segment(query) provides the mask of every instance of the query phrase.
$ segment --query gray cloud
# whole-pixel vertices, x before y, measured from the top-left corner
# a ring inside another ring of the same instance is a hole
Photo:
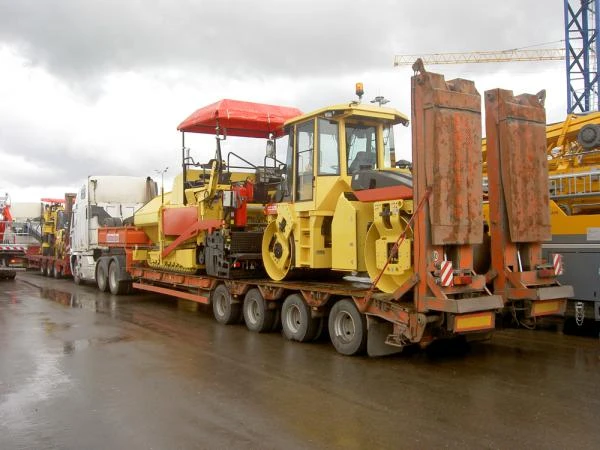
[[[362,68],[390,67],[394,53],[502,49],[562,38],[562,8],[559,1],[551,8],[545,0],[492,2],[472,0],[452,0],[428,2],[345,0],[305,0],[301,2],[281,0],[246,1],[242,0],[199,1],[53,0],[0,0],[0,40],[18,45],[31,60],[72,81],[92,78],[107,72],[172,67],[207,71],[237,78],[284,75],[299,76],[341,73]]]

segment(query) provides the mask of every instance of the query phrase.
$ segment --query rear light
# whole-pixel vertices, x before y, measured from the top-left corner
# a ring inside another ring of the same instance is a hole
[[[472,283],[472,276],[468,275],[455,275],[453,278],[453,283],[455,286],[458,285],[468,285]]]
[[[538,277],[543,278],[551,278],[555,276],[555,274],[554,269],[553,269],[547,268],[549,269],[538,269],[537,272]]]

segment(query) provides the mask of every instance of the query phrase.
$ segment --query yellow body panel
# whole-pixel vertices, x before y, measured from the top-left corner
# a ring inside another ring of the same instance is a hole
[[[137,248],[133,250],[132,255],[132,259],[135,261],[147,261],[148,259],[148,250],[144,249],[137,249]]]
[[[588,214],[568,215],[562,210],[558,206],[555,202],[551,201],[550,204],[550,208],[552,232],[553,235],[576,235],[574,234],[586,235],[591,231],[590,228],[596,229],[600,229],[600,214]]]
[[[366,270],[364,259],[364,245],[360,245],[365,241],[368,223],[372,222],[373,212],[372,204],[354,201],[350,201],[341,195],[338,200],[332,222],[332,236],[336,236],[332,241],[332,268],[337,270],[356,271],[362,272]]]

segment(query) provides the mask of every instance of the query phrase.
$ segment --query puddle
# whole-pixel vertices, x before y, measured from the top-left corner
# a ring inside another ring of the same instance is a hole
[[[117,336],[105,337],[100,338],[80,339],[69,341],[64,342],[63,349],[63,354],[73,354],[78,351],[86,349],[92,346],[96,346],[122,342],[128,342],[134,339],[130,336],[126,335],[121,335]]]
[[[51,334],[60,331],[64,331],[70,329],[73,325],[69,323],[61,323],[63,324],[56,323],[47,318],[46,318],[41,319],[44,330],[49,334]]]
[[[82,292],[74,293],[67,292],[49,288],[42,287],[40,290],[40,295],[41,297],[72,308],[80,308],[90,310],[96,312],[99,310],[99,303],[95,294]]]

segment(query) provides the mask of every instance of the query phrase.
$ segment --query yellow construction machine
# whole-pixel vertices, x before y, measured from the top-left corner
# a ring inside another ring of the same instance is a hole
[[[368,272],[371,279],[375,280],[383,269],[377,287],[384,291],[392,292],[413,275],[411,256],[411,237],[410,232],[392,260],[388,262],[388,256],[398,237],[403,233],[414,208],[411,176],[409,170],[397,167],[403,163],[396,161],[393,126],[397,124],[408,125],[408,117],[393,109],[353,102],[323,108],[288,121],[285,125],[288,136],[288,144],[285,180],[282,186],[281,201],[268,209],[269,223],[264,234],[262,246],[263,261],[268,275],[275,280],[289,279],[310,272],[314,278],[314,268],[338,271],[342,274]],[[362,97],[362,85],[357,84],[357,96]]]
[[[45,198],[41,199],[42,204],[41,225],[41,246],[40,253],[44,256],[51,256],[57,258],[64,258],[67,253],[68,242],[69,238],[69,225],[72,206],[75,194],[66,194],[64,199],[59,199]]]
[[[146,233],[154,245],[153,249],[143,249],[134,253],[134,259],[144,261],[151,267],[184,273],[205,272],[209,275],[225,278],[244,276],[255,276],[262,271],[260,246],[266,220],[263,210],[282,179],[282,166],[276,159],[275,138],[281,135],[283,122],[288,119],[302,114],[299,109],[225,99],[197,110],[178,126],[182,134],[182,173],[175,178],[172,191],[154,199],[135,213],[134,224]],[[225,160],[220,144],[229,136],[265,138],[270,150],[263,165],[257,165],[230,151]],[[207,163],[196,163],[185,144],[185,132],[212,134],[216,136],[216,153]]]

